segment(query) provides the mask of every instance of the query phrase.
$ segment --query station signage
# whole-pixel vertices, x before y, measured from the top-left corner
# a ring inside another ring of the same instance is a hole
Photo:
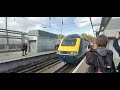
[[[35,36],[28,36],[28,40],[37,40],[37,37]]]

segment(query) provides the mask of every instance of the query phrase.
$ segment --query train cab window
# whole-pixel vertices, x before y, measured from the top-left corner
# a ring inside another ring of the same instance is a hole
[[[76,39],[74,38],[70,39],[64,39],[62,43],[62,46],[75,46],[76,44]]]

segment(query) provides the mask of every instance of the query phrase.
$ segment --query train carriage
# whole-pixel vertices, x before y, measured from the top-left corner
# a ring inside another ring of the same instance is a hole
[[[89,45],[89,41],[86,40],[79,35],[77,34],[71,34],[73,35],[69,35],[62,39],[57,52],[57,57],[61,60],[67,63],[71,63],[74,64],[72,63],[76,64],[79,63],[84,56],[86,52],[87,46]]]

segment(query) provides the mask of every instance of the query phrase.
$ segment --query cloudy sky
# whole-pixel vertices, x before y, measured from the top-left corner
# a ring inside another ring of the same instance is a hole
[[[61,34],[62,33],[63,35],[74,34],[79,34],[86,33],[94,36],[90,21],[89,17],[13,17],[8,17],[8,29],[13,30],[27,32],[28,34],[29,30],[34,30],[38,29],[49,32],[57,34]],[[100,25],[99,25],[101,22],[101,17],[91,17],[93,24],[97,26],[94,26],[94,30],[99,29]],[[5,28],[5,17],[0,17],[0,28]],[[63,18],[63,26],[62,23],[62,18]]]

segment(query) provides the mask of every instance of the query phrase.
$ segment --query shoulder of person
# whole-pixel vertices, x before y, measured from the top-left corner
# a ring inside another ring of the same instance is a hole
[[[90,49],[89,53],[90,52],[97,52],[96,49]]]
[[[113,51],[111,50],[107,50],[107,53],[111,55],[113,55]]]
[[[86,53],[88,54],[86,55],[95,55],[93,54],[97,53],[96,49],[92,49]]]

